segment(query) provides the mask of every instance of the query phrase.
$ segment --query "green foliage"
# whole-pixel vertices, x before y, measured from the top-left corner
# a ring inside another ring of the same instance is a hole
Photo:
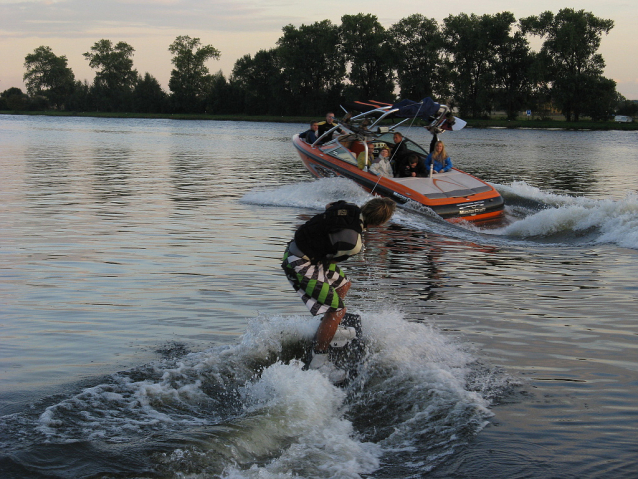
[[[349,69],[347,76],[350,84],[346,89],[345,97],[351,99],[375,99],[383,101],[394,101],[393,54],[387,32],[374,15],[361,13],[356,15],[342,15],[341,35],[342,47]]]
[[[287,104],[289,85],[282,73],[276,49],[258,51],[253,58],[250,54],[245,55],[236,62],[231,77],[231,84],[244,94],[236,99],[241,107],[238,111],[249,114],[269,114],[278,115],[284,112]]]
[[[298,114],[309,114],[325,109],[327,105],[338,105],[346,71],[346,64],[344,55],[340,45],[339,28],[328,20],[308,25],[303,25],[298,29],[292,25],[288,25],[283,28],[283,35],[278,41],[277,55],[282,69],[282,75],[286,78],[290,96],[304,100],[295,103],[295,108],[289,113]]]
[[[56,56],[49,46],[41,46],[35,49],[33,53],[26,55],[24,65],[26,72],[23,77],[26,84],[29,95],[33,96],[44,95],[54,107],[60,109],[73,90],[75,78],[73,72],[67,65],[67,60],[66,56]]]
[[[133,92],[133,111],[144,113],[163,113],[169,111],[168,96],[163,90],[157,80],[147,72],[143,77],[139,77]]]
[[[219,59],[221,53],[211,45],[202,45],[200,39],[187,36],[178,36],[169,47],[169,51],[174,55],[172,61],[175,66],[171,73],[169,88],[173,95],[172,99],[176,111],[191,112],[202,112],[204,107],[204,98],[209,80],[209,71],[205,64],[208,59]]]
[[[495,97],[494,106],[505,111],[508,119],[512,120],[516,118],[519,112],[529,105],[536,83],[537,76],[534,69],[536,56],[530,50],[529,43],[521,32],[516,32],[510,36],[500,45],[496,47],[497,61],[494,68],[495,80]]]
[[[94,44],[89,52],[82,54],[89,62],[90,67],[97,70],[93,86],[93,93],[96,109],[107,111],[122,111],[131,107],[132,91],[138,78],[137,71],[133,69],[132,57],[134,53],[133,47],[122,41],[114,45],[110,40],[102,39]]]
[[[620,96],[616,111],[617,115],[636,116],[638,113],[638,102],[628,100],[624,97]]]
[[[91,88],[86,79],[84,82],[76,81],[74,85],[73,92],[66,100],[65,105],[67,111],[83,112],[96,109],[91,106]]]
[[[242,92],[237,87],[226,80],[221,70],[215,74],[211,75],[209,79],[206,97],[206,114],[229,114],[238,111],[238,100],[241,96]]]
[[[619,102],[618,95],[616,91],[616,82],[602,76],[592,76],[587,78],[587,83],[584,88],[586,95],[583,101],[582,113],[590,118],[594,121],[604,121],[610,119],[613,115]]]
[[[497,14],[480,16],[463,14],[451,15],[444,19],[443,36],[445,40],[445,49],[449,56],[449,60],[452,65],[452,73],[453,95],[462,115],[478,118],[492,111],[498,83],[497,72],[499,68],[503,73],[509,69],[502,63],[507,57],[505,45],[510,45],[510,50],[514,50],[515,43],[510,35],[510,30],[515,21],[514,15],[510,11]],[[509,70],[508,74],[512,77],[518,74]],[[499,59],[499,49],[504,55]],[[501,80],[501,85],[505,86],[506,82]]]
[[[25,110],[28,103],[28,98],[22,91],[22,90],[16,87],[12,87],[0,93],[0,99],[2,102],[5,110],[20,111]]]
[[[429,96],[441,98],[446,98],[450,95],[449,80],[449,65],[443,60],[443,39],[437,22],[433,19],[429,19],[419,14],[414,14],[402,19],[388,30],[388,41],[393,52],[393,65],[396,71],[398,83],[402,97],[417,100]]]
[[[555,105],[561,110],[568,121],[573,119],[577,121],[587,108],[588,86],[601,84],[604,61],[601,54],[597,53],[600,46],[602,34],[610,31],[614,24],[612,20],[601,19],[584,10],[576,11],[570,8],[560,10],[556,15],[548,11],[538,15],[520,19],[522,32],[544,37],[544,42],[539,55],[544,68],[546,82],[551,85],[552,99]]]
[[[508,119],[514,120],[521,110],[532,109],[537,115],[547,117],[557,106],[568,119],[578,120],[581,115],[605,119],[621,104],[613,81],[602,77],[604,62],[598,51],[602,35],[613,27],[613,21],[600,19],[582,10],[564,9],[555,15],[549,12],[516,21],[512,13],[504,12],[492,15],[449,15],[442,24],[419,14],[410,15],[385,30],[376,16],[368,14],[344,15],[339,26],[325,20],[297,27],[293,25],[284,26],[276,47],[245,55],[237,60],[228,80],[221,71],[211,76],[205,62],[220,58],[220,52],[211,45],[203,45],[198,37],[178,36],[168,49],[173,54],[168,93],[164,92],[158,81],[148,73],[141,78],[133,67],[133,47],[124,42],[99,41],[84,55],[96,72],[93,83],[75,81],[65,56],[55,56],[49,47],[41,46],[25,58],[25,79],[29,95],[0,95],[0,107],[17,109],[52,108],[91,112],[192,113],[322,116],[328,109],[338,112],[346,100],[375,100],[392,102],[400,89],[401,97],[416,100],[429,96],[438,101],[460,109],[460,115],[469,118],[487,118],[495,109],[505,111]],[[528,35],[539,35],[545,41],[538,53],[530,49]]]

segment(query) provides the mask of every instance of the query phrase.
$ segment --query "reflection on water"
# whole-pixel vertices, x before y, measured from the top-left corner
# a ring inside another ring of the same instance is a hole
[[[489,228],[451,224],[424,214],[400,209],[389,227],[365,232],[366,249],[344,266],[353,283],[347,306],[364,317],[370,348],[357,381],[340,391],[294,366],[299,341],[310,339],[315,326],[280,271],[281,253],[296,227],[337,197],[363,204],[369,195],[344,179],[314,181],[303,168],[288,140],[306,125],[150,120],[58,119],[1,116],[0,163],[2,167],[0,287],[4,298],[0,322],[0,468],[14,474],[59,471],[69,477],[110,474],[125,477],[170,477],[193,473],[219,477],[277,477],[294,472],[301,477],[361,477],[479,477],[631,477],[637,468],[635,452],[637,363],[635,306],[638,239],[635,135],[625,132],[465,130],[443,136],[456,166],[496,184],[508,202],[508,222]],[[426,133],[417,129],[409,135],[427,144]]]

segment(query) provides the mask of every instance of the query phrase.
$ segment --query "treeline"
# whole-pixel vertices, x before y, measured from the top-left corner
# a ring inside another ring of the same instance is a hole
[[[343,15],[340,26],[326,20],[299,27],[286,25],[275,47],[238,58],[228,79],[220,72],[211,74],[205,62],[220,58],[220,52],[211,45],[203,45],[198,37],[180,36],[169,46],[173,64],[167,93],[150,73],[140,75],[133,67],[134,47],[124,42],[115,43],[105,39],[96,42],[84,56],[96,73],[92,83],[77,81],[64,56],[58,56],[47,46],[38,47],[24,58],[26,93],[15,87],[0,94],[0,110],[51,109],[75,111],[281,115],[316,115],[352,100],[372,99],[391,102],[399,98],[419,99],[429,96],[458,109],[461,115],[470,118],[484,117],[495,111],[503,111],[513,120],[521,110],[532,109],[536,114],[558,110],[570,121],[583,116],[602,121],[614,113],[633,114],[622,109],[636,107],[617,93],[615,82],[603,76],[604,60],[598,52],[602,35],[613,29],[613,21],[598,18],[589,12],[563,9],[556,14],[548,12],[518,20],[509,12],[487,15],[449,15],[441,24],[420,14],[409,15],[387,29],[371,14]],[[539,52],[532,51],[529,40],[534,35],[544,40]]]

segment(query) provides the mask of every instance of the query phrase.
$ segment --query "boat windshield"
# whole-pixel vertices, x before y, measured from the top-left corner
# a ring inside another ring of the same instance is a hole
[[[426,156],[430,153],[426,151],[419,145],[406,137],[404,137],[404,142],[408,150]],[[375,140],[375,142],[383,142],[389,145],[394,145],[393,132],[389,132],[379,135]]]
[[[348,163],[356,165],[357,161],[353,154],[342,144],[339,141],[335,140],[321,147],[322,151],[327,154],[334,157],[344,161]]]

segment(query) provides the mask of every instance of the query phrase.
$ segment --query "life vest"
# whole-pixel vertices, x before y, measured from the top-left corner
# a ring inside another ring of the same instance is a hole
[[[338,244],[333,244],[329,235],[345,229],[354,230],[357,234],[361,234],[363,230],[363,226],[360,217],[361,211],[359,207],[353,204],[342,201],[338,201],[329,207],[325,212],[315,216],[299,228],[295,234],[295,242],[297,247],[313,262],[318,262],[323,261],[339,252]]]

